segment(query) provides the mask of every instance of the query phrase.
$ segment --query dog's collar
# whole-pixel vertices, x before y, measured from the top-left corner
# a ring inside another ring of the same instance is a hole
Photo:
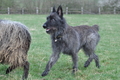
[[[62,36],[58,36],[55,38],[55,42],[58,42],[56,41],[61,40]]]

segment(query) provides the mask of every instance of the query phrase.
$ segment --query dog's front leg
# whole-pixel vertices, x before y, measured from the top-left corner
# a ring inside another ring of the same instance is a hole
[[[47,63],[45,71],[42,73],[42,76],[46,76],[50,70],[53,65],[55,64],[59,57],[59,53],[53,53],[50,58],[49,62]]]
[[[77,53],[73,53],[72,55],[73,65],[73,74],[77,71],[78,67],[78,57]]]

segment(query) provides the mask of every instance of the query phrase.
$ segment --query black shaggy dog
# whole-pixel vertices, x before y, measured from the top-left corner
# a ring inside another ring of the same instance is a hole
[[[65,54],[67,54],[71,56],[73,61],[73,74],[76,70],[77,71],[78,66],[77,61],[78,63],[78,53],[80,49],[84,49],[82,50],[86,53],[85,54],[89,56],[88,60],[85,62],[84,67],[88,67],[90,63],[94,58],[96,65],[96,67],[100,68],[98,56],[95,53],[95,48],[98,43],[100,39],[100,37],[98,33],[99,29],[100,28],[96,25],[92,26],[92,27],[85,25],[73,27],[69,26],[66,22],[63,16],[63,11],[61,6],[59,6],[57,10],[57,12],[54,7],[53,10],[47,18],[47,21],[44,23],[43,28],[45,28],[47,33],[51,35],[52,47],[53,53],[50,58],[49,62],[47,63],[45,71],[42,74],[42,76],[46,76],[50,70],[53,65],[55,64],[59,57],[61,52]]]

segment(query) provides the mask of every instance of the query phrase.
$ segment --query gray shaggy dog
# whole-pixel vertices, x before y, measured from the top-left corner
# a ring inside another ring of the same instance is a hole
[[[86,53],[85,54],[89,56],[88,60],[85,62],[84,67],[88,67],[90,63],[94,58],[96,65],[96,67],[100,68],[98,56],[95,53],[95,49],[100,39],[100,37],[98,33],[99,29],[100,28],[96,25],[91,26],[93,27],[85,25],[84,25],[73,27],[69,26],[66,22],[63,16],[63,11],[61,6],[59,6],[57,10],[57,12],[54,7],[53,10],[47,18],[47,21],[44,23],[43,28],[45,28],[47,33],[51,35],[52,47],[53,54],[51,55],[50,59],[47,64],[45,70],[42,74],[42,76],[46,76],[49,72],[52,66],[55,64],[59,57],[61,52],[65,54],[67,54],[71,56],[72,57],[73,65],[73,73],[75,73],[77,71],[78,67],[78,53],[80,49],[84,49],[82,50]]]
[[[18,22],[6,20],[0,20],[0,63],[4,64],[8,64],[11,66],[7,68],[6,73],[7,74],[13,70],[14,69],[18,67],[23,67],[24,69],[23,77],[22,78],[23,80],[27,78],[28,77],[29,69],[29,62],[27,60],[27,53],[29,49],[31,41],[31,37],[29,32],[25,25],[22,24]]]

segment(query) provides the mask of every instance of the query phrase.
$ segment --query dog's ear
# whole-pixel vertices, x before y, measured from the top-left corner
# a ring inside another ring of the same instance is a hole
[[[54,5],[52,12],[56,12],[55,6]]]
[[[63,13],[62,6],[60,5],[57,10],[57,14],[62,18],[63,18]]]

